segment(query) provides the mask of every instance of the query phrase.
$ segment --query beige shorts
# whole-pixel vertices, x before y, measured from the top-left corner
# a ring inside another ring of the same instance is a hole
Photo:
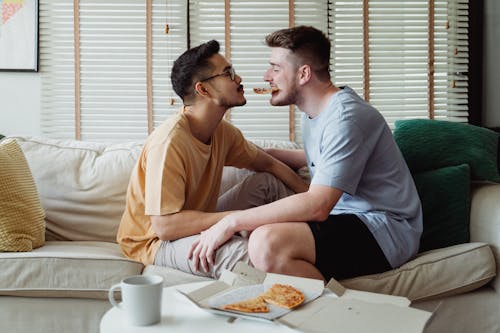
[[[251,262],[248,255],[248,238],[235,235],[227,242],[220,247],[216,252],[214,265],[210,267],[209,272],[204,272],[202,268],[195,273],[194,268],[193,261],[188,259],[189,251],[193,242],[197,239],[199,235],[195,235],[172,241],[162,241],[156,254],[154,263],[155,265],[171,267],[192,274],[214,278],[218,278],[224,269],[231,270],[239,260],[251,265]],[[217,211],[237,210],[251,208],[272,202],[293,194],[293,191],[288,188],[279,180],[273,176],[267,173],[258,173],[248,177],[242,182],[236,185],[221,196],[218,201],[217,207]]]
[[[188,259],[189,250],[192,244],[198,237],[198,235],[182,238],[175,241],[162,241],[156,255],[154,265],[171,267],[182,271],[188,273],[201,276],[205,276],[218,279],[224,269],[232,269],[238,261],[242,261],[248,264],[251,264],[248,254],[248,240],[240,236],[233,236],[229,241],[224,244],[216,251],[214,265],[210,265],[208,273],[204,271],[200,264],[199,271],[194,271],[193,261]]]

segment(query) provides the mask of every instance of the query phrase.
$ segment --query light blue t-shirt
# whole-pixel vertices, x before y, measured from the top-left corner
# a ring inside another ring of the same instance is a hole
[[[374,236],[392,267],[397,267],[411,259],[417,253],[422,229],[422,213],[420,200],[410,172],[386,122],[380,113],[361,98],[350,87],[345,87],[332,96],[326,108],[312,120],[304,113],[302,117],[302,130],[305,149],[312,184],[334,187],[344,192],[340,199],[330,214],[355,214],[365,223]]]

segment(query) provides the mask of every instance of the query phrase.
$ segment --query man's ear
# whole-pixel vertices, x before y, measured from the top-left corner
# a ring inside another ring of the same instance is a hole
[[[205,87],[204,87],[202,82],[197,82],[194,87],[195,93],[199,95],[205,96],[209,93],[208,92]]]
[[[312,75],[312,71],[311,66],[306,64],[299,67],[298,72],[299,85],[300,84],[304,84],[308,82],[311,79]]]

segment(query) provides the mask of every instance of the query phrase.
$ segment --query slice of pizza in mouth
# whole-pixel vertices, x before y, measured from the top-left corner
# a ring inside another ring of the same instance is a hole
[[[275,92],[279,90],[278,88],[274,87],[270,88],[253,88],[253,91],[257,94],[267,94]]]

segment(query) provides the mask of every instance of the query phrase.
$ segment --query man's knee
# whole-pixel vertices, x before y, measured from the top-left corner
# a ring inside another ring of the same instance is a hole
[[[218,201],[216,210],[218,211],[237,210],[246,209],[263,205],[293,194],[293,192],[280,181],[271,174],[267,173],[256,173],[248,177],[242,182],[236,185],[221,196]]]
[[[232,270],[236,264],[240,261],[245,263],[250,264],[250,259],[248,253],[248,240],[242,237],[234,236],[216,251],[216,257],[215,264],[212,269],[213,271],[212,277],[219,278],[222,273],[223,269]]]
[[[260,189],[260,190],[269,188],[269,187],[279,181],[275,176],[269,173],[265,172],[259,172],[255,173],[244,179],[243,184],[244,188],[249,189]]]
[[[266,225],[258,228],[253,231],[250,236],[248,246],[248,254],[253,265],[258,269],[268,272],[276,271],[279,265],[280,249],[280,241],[272,231],[272,227]]]
[[[261,172],[253,175],[247,178],[249,183],[248,187],[253,188],[263,195],[265,199],[265,203],[269,203],[283,198],[295,193],[290,189],[279,179],[273,175],[269,173],[265,172]]]

